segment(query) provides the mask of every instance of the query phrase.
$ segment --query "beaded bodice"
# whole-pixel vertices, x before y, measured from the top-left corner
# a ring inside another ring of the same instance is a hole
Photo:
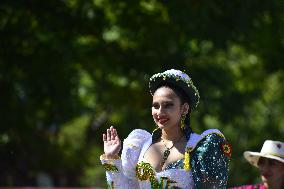
[[[166,166],[165,170],[174,169],[183,169],[184,161],[184,159],[181,159],[175,162],[173,162]]]

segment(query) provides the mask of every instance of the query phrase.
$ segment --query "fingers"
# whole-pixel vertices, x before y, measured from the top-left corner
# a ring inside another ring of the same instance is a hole
[[[111,129],[107,129],[107,141],[110,141],[111,139]]]
[[[107,140],[106,134],[103,134],[103,141],[106,142]]]
[[[111,128],[111,140],[115,140],[116,134],[116,129],[115,129],[111,126],[110,130]]]
[[[108,129],[107,128],[106,134],[103,134],[103,141],[106,142],[107,141],[111,141],[116,139],[116,137],[118,137],[116,129],[112,126]]]
[[[114,138],[118,137],[117,131],[118,130],[114,129]]]

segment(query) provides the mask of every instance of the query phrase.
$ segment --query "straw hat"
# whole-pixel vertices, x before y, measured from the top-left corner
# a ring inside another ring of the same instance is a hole
[[[284,143],[279,141],[266,140],[264,143],[262,148],[260,152],[257,152],[245,151],[244,154],[245,159],[251,164],[257,167],[258,167],[258,161],[260,157],[263,157],[272,159],[277,160],[283,163],[284,163]]]

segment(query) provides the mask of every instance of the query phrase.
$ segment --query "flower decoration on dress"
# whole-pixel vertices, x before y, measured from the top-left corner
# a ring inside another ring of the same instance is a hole
[[[156,177],[155,172],[151,165],[142,161],[143,162],[138,163],[136,167],[136,177],[141,181],[149,180],[151,184],[151,189],[159,189],[170,188],[170,185],[177,183],[177,182],[166,177],[161,177],[159,182],[158,179]]]
[[[137,177],[140,181],[147,180],[150,178],[156,177],[155,176],[155,175],[154,171],[149,163],[146,163],[142,161],[143,162],[138,163],[136,167],[136,175]]]
[[[149,163],[146,163],[142,161],[143,162],[138,163],[136,167],[136,174],[137,178],[141,181],[147,180],[149,179],[151,184],[151,188],[155,188],[155,189],[159,187],[159,184],[155,176],[155,173],[152,167]]]
[[[105,163],[103,164],[102,164],[105,170],[107,171],[114,172],[118,172],[118,168],[114,165]]]
[[[226,142],[222,144],[221,147],[223,152],[227,157],[231,158],[232,152],[232,147],[230,143]]]
[[[155,91],[161,84],[166,83],[170,83],[180,87],[182,89],[183,89],[186,94],[190,100],[191,102],[192,109],[196,108],[198,106],[200,95],[199,97],[199,93],[197,89],[194,85],[192,79],[185,73],[179,70],[172,69],[164,72],[155,74],[150,78],[149,85],[150,93],[153,95]]]

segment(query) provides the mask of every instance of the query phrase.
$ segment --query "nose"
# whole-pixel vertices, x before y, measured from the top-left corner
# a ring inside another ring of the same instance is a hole
[[[164,114],[164,109],[161,105],[157,111],[157,115],[160,116]]]

